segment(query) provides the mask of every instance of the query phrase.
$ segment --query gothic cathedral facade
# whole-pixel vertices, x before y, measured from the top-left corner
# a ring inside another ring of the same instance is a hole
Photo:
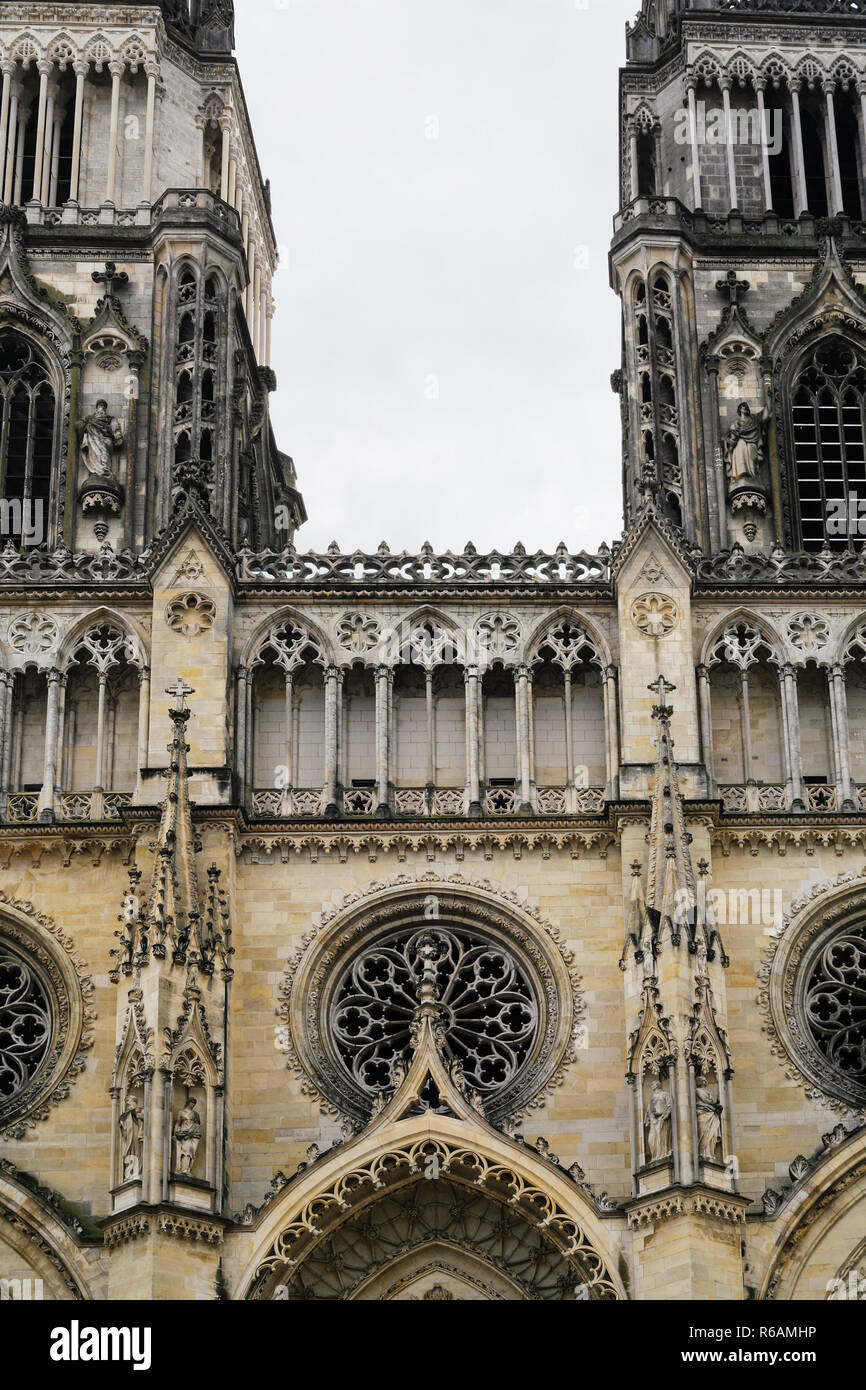
[[[38,1280],[53,1300],[812,1300],[866,1296],[866,680],[866,174],[866,18],[847,0],[643,0],[620,79],[621,190],[609,266],[623,314],[623,360],[612,381],[621,403],[625,532],[597,553],[502,551],[305,553],[295,542],[306,515],[292,460],[278,449],[269,418],[274,231],[236,60],[232,0],[9,0],[0,22],[0,1281]]]

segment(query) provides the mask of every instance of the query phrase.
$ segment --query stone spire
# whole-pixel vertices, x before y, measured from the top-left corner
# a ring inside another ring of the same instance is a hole
[[[206,975],[212,974],[218,961],[224,977],[230,977],[231,934],[227,904],[219,886],[220,872],[214,865],[208,872],[207,909],[203,916],[196,859],[202,848],[192,824],[192,805],[189,798],[186,728],[191,713],[185,699],[196,692],[180,678],[167,692],[176,702],[169,712],[173,729],[167,791],[163,804],[150,886],[144,903],[139,899],[138,888],[142,875],[138,868],[130,869],[130,891],[124,899],[121,931],[116,933],[122,944],[114,953],[118,960],[118,973],[129,974],[148,960],[170,960],[173,965],[190,965]]]
[[[675,945],[680,943],[682,924],[694,920],[695,878],[690,849],[692,837],[687,830],[683,800],[679,787],[670,723],[674,708],[666,700],[677,689],[661,676],[649,687],[659,698],[652,712],[657,728],[657,757],[649,841],[646,902],[656,944],[661,944],[666,932]]]

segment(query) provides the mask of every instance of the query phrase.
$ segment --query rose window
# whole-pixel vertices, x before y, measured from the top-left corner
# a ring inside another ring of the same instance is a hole
[[[514,955],[502,944],[484,940],[465,930],[438,927],[398,933],[361,952],[347,967],[335,993],[331,1024],[337,1051],[356,1084],[370,1095],[394,1085],[394,1063],[412,1057],[410,1030],[418,1007],[422,973],[421,946],[432,941],[435,952],[436,992],[446,1056],[461,1061],[467,1083],[486,1098],[514,1081],[526,1060],[537,1033],[538,1009],[532,985]]]
[[[851,927],[823,942],[817,956],[812,959],[804,1000],[804,1011],[811,1036],[826,1061],[837,1076],[849,1079],[862,1087],[866,1073],[866,927]]]
[[[44,1061],[51,1042],[52,1030],[48,991],[30,963],[3,944],[0,948],[0,1104],[17,1095],[30,1081]]]

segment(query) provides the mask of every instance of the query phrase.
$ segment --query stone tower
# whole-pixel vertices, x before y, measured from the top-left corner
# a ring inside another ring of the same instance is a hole
[[[559,1301],[863,1297],[866,1194],[866,679],[866,567],[858,528],[866,505],[866,21],[848,4],[801,0],[644,0],[621,77],[621,196],[610,262],[623,313],[622,409],[625,533],[596,552],[453,549],[299,552],[294,533],[306,518],[291,459],[277,450],[268,420],[274,235],[233,50],[234,13],[227,0],[115,5],[19,0],[0,11],[0,802],[0,1280],[56,1298]]]

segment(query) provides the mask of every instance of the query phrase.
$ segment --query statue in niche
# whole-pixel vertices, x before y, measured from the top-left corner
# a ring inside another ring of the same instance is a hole
[[[142,1108],[137,1098],[130,1094],[126,1097],[125,1108],[119,1119],[122,1147],[122,1168],[123,1182],[140,1178],[142,1170],[143,1131],[144,1124]]]
[[[718,1159],[722,1144],[722,1121],[723,1105],[713,1097],[706,1077],[701,1073],[697,1075],[695,1089],[698,1133],[699,1151],[701,1159],[713,1162]]]
[[[724,449],[727,472],[731,489],[758,478],[764,459],[764,435],[766,420],[765,411],[753,412],[747,402],[742,402],[738,408],[736,421],[725,437]]]
[[[180,1175],[190,1175],[202,1137],[202,1122],[195,1100],[188,1094],[187,1101],[180,1110],[173,1129],[173,1137],[176,1152],[175,1171]]]
[[[647,1133],[647,1160],[651,1163],[668,1158],[672,1151],[672,1103],[668,1091],[662,1087],[661,1081],[657,1077],[652,1080],[650,1097],[647,1106],[645,1118],[645,1126]]]
[[[114,456],[124,444],[124,433],[120,420],[110,415],[106,400],[98,400],[93,414],[78,422],[77,428],[81,438],[80,455],[89,474],[101,478],[112,478],[114,474]]]

